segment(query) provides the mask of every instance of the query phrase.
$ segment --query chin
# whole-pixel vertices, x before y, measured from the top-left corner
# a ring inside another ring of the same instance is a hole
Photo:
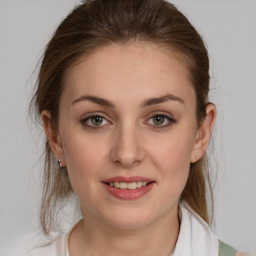
[[[116,212],[112,212],[110,216],[107,216],[104,218],[106,223],[111,226],[117,228],[122,228],[126,229],[133,228],[139,228],[145,226],[155,219],[154,218],[153,216],[149,216],[146,212],[141,212],[137,210],[139,209],[133,210],[128,211],[130,210],[124,209],[126,210]]]

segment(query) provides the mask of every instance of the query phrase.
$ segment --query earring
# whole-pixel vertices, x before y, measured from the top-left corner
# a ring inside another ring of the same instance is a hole
[[[64,167],[63,165],[62,167],[61,160],[59,158],[58,161],[57,161],[60,168],[61,169],[65,168]]]

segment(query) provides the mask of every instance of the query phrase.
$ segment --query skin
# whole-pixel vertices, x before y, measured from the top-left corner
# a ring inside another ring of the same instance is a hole
[[[46,110],[42,112],[42,118],[46,134],[56,158],[61,160],[62,165],[67,167],[70,179],[74,190],[80,200],[83,219],[73,230],[69,239],[70,255],[170,255],[174,247],[179,233],[178,204],[179,198],[185,186],[189,172],[190,163],[199,160],[205,153],[216,116],[216,110],[214,104],[208,104],[206,108],[206,118],[198,128],[196,117],[196,97],[184,60],[176,54],[167,53],[158,46],[147,43],[132,43],[124,45],[112,45],[101,48],[83,59],[67,71],[65,82],[65,88],[60,99],[59,128],[56,132],[51,126],[51,114]],[[133,200],[122,200],[110,195],[102,184],[103,180],[114,176],[141,176],[155,180],[152,190],[140,198]],[[141,107],[142,102],[150,98],[161,97],[168,94],[173,95],[181,100],[172,99],[164,102],[145,107]],[[114,104],[115,108],[103,106],[87,100],[77,100],[85,95],[92,95],[106,99]],[[103,122],[96,129],[92,119],[85,121],[85,117],[93,113],[104,116]],[[159,125],[151,115],[160,115],[171,117],[174,121],[163,118]]]

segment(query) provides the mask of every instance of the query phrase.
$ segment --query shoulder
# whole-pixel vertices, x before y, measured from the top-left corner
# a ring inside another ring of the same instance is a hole
[[[56,256],[65,255],[66,241],[66,235],[60,234],[62,235],[59,235],[55,238],[45,243],[46,242],[42,243],[39,244],[28,252],[27,255],[28,256]]]

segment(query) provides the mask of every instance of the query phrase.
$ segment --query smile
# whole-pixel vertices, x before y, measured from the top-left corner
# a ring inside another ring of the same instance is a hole
[[[113,182],[115,183],[111,182],[110,181],[109,186],[121,189],[128,189],[133,190],[139,188],[143,187],[141,186],[146,186],[148,183],[144,181],[145,182],[138,181],[140,182],[133,182],[129,183],[123,182]]]
[[[147,178],[141,177],[124,177],[118,176],[120,177],[114,177],[103,181],[102,183],[105,187],[108,193],[117,198],[122,199],[128,199],[130,200],[139,198],[143,196],[151,190],[156,182],[153,180]]]

